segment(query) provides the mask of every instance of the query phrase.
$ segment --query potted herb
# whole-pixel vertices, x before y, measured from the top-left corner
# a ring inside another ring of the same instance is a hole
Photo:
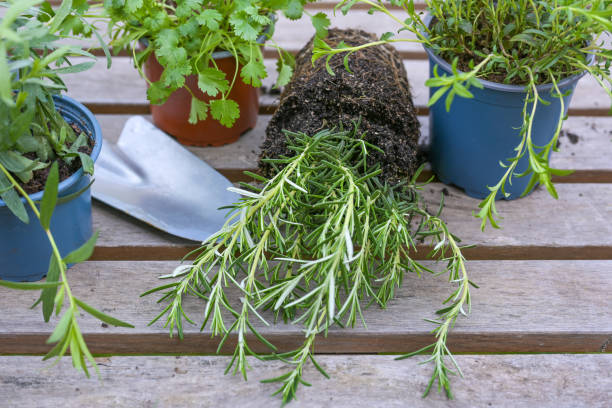
[[[391,32],[369,45],[406,41],[421,42],[429,55],[431,77],[425,84],[431,87],[430,95],[431,163],[441,181],[455,184],[465,189],[468,194],[482,199],[479,215],[483,230],[488,222],[497,228],[495,200],[501,198],[513,199],[528,194],[537,183],[544,185],[554,198],[558,196],[550,177],[570,172],[551,168],[549,162],[550,153],[557,149],[557,142],[572,94],[578,80],[586,73],[591,74],[610,95],[610,66],[612,55],[603,41],[604,34],[612,29],[612,2],[603,0],[561,0],[537,2],[507,0],[492,2],[484,0],[430,0],[426,2],[429,15],[423,19],[411,0],[390,2],[406,11],[403,20],[393,16],[385,3],[366,0],[345,0],[338,5],[345,14],[356,2],[371,6],[371,13],[385,13],[401,25],[400,31],[407,30],[416,35],[416,39],[395,38]],[[357,51],[357,47],[340,46],[333,48],[319,40],[312,59]]]
[[[90,186],[94,163],[101,149],[102,135],[97,120],[82,104],[59,94],[65,87],[60,75],[79,72],[91,67],[93,60],[71,66],[68,57],[75,55],[95,58],[77,46],[58,46],[56,33],[83,30],[87,23],[76,12],[71,1],[64,2],[54,13],[47,2],[42,9],[33,8],[40,0],[13,0],[3,5],[6,9],[0,25],[0,210],[0,260],[0,286],[16,289],[43,291],[37,304],[41,303],[45,321],[49,320],[54,311],[58,315],[66,308],[48,342],[57,343],[44,358],[61,357],[69,350],[75,367],[88,371],[86,360],[95,367],[95,362],[84,341],[76,319],[81,310],[112,325],[131,326],[100,312],[74,296],[67,279],[67,266],[88,259],[93,250],[97,235],[92,234]],[[46,282],[24,283],[39,280],[46,275]],[[85,2],[80,10],[86,10]]]
[[[328,376],[316,361],[315,352],[319,339],[335,326],[342,327],[365,323],[367,305],[388,306],[397,289],[409,276],[435,272],[413,258],[418,243],[430,243],[429,259],[440,261],[454,288],[433,323],[432,344],[416,352],[432,352],[433,371],[427,392],[436,381],[450,395],[449,375],[454,372],[455,363],[446,344],[447,335],[461,313],[469,313],[471,285],[460,243],[440,217],[441,208],[435,214],[428,211],[420,193],[423,186],[415,182],[421,170],[414,167],[419,129],[402,60],[397,52],[390,46],[371,47],[353,56],[354,69],[329,78],[321,61],[313,66],[310,60],[312,41],[296,56],[296,73],[282,94],[279,108],[267,128],[260,167],[265,176],[246,173],[258,181],[257,185],[244,183],[241,189],[231,188],[245,197],[230,209],[226,225],[190,254],[196,258],[163,278],[171,281],[145,293],[161,293],[162,312],[151,322],[163,319],[171,335],[175,332],[182,338],[184,322],[194,323],[183,309],[183,300],[190,295],[203,300],[204,315],[202,326],[219,338],[219,350],[232,335],[237,337],[232,358],[226,370],[247,376],[248,358],[277,359],[287,364],[288,372],[266,381],[280,384],[278,391],[285,403],[295,398],[299,385],[304,383],[303,370],[311,362],[323,375]],[[299,325],[304,341],[296,350],[280,353],[259,328],[279,320]],[[330,30],[330,39],[336,44],[341,42],[358,45],[376,38],[359,30]],[[270,354],[260,354],[254,350],[252,338],[269,347]],[[343,59],[337,55],[330,63],[336,70],[342,67]],[[378,93],[388,88],[388,100],[377,100]],[[308,104],[296,103],[308,97]],[[320,130],[327,125],[337,128]],[[307,132],[296,131],[302,126]]]
[[[138,70],[148,83],[147,95],[150,102],[154,123],[183,143],[193,145],[219,145],[235,141],[245,131],[254,127],[257,119],[259,102],[257,89],[267,75],[262,52],[264,41],[270,38],[273,32],[275,12],[282,11],[288,18],[295,19],[302,17],[304,0],[280,1],[266,0],[252,1],[230,0],[158,0],[122,1],[110,0],[105,2],[105,8],[110,18],[111,44],[117,48],[130,47]],[[278,66],[279,75],[276,86],[281,86],[287,83],[292,74],[293,57],[275,45],[278,50]],[[326,18],[321,12],[312,19]]]

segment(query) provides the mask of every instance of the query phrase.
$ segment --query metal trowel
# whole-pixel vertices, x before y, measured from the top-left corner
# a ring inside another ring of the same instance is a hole
[[[224,225],[226,211],[219,208],[239,201],[240,195],[226,190],[233,184],[210,166],[142,117],[134,116],[128,120],[116,144],[104,143],[99,157],[95,165],[95,181],[92,186],[92,193],[95,198],[159,229],[186,239],[201,241],[220,229]]]

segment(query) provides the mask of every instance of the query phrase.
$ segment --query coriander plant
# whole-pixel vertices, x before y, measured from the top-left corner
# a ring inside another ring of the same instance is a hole
[[[289,158],[265,159],[278,170],[271,179],[250,173],[260,186],[242,183],[243,189],[231,188],[245,197],[232,207],[224,227],[203,242],[192,264],[179,266],[172,274],[162,277],[173,281],[142,294],[163,293],[159,301],[165,307],[151,323],[163,318],[172,335],[175,331],[182,339],[184,322],[195,323],[184,311],[183,303],[185,296],[193,296],[204,301],[204,319],[200,330],[208,329],[219,340],[219,350],[231,334],[238,338],[228,370],[247,376],[247,357],[282,360],[290,367],[284,375],[266,381],[280,383],[278,391],[285,403],[295,398],[299,383],[308,385],[303,378],[303,367],[310,362],[327,377],[314,355],[316,339],[335,325],[352,327],[360,320],[365,326],[364,307],[373,303],[386,307],[407,274],[435,273],[431,269],[411,258],[419,241],[431,241],[430,258],[443,262],[450,282],[457,285],[434,321],[435,343],[415,353],[430,350],[434,370],[426,394],[435,382],[451,396],[449,376],[457,366],[446,345],[447,335],[459,315],[470,311],[470,282],[459,242],[436,213],[431,215],[424,207],[415,177],[395,185],[381,184],[379,165],[367,165],[368,153],[380,149],[368,143],[354,128],[352,132],[323,130],[314,135],[286,132],[288,148],[296,154]],[[271,318],[301,325],[304,335],[303,345],[290,352],[280,353],[257,326],[268,325]],[[247,334],[252,334],[270,348],[270,355],[261,355],[253,351],[247,341]]]
[[[192,96],[189,123],[208,118],[208,114],[225,126],[231,127],[240,115],[238,103],[229,98],[229,93],[237,80],[256,87],[261,86],[263,78],[267,76],[262,54],[263,42],[271,38],[274,25],[274,13],[281,10],[289,19],[299,19],[304,12],[303,7],[307,0],[175,0],[104,0],[104,6],[110,18],[111,44],[119,48],[130,47],[137,67],[141,75],[150,84],[146,95],[152,104],[163,104],[172,92],[180,88],[186,89]],[[286,85],[292,74],[293,56],[272,42],[271,46],[278,50],[278,72],[277,86]],[[228,51],[236,61],[236,71],[229,77],[218,68],[212,54],[217,51]],[[150,82],[143,73],[143,64],[153,53],[164,69],[161,79],[156,82]],[[199,90],[213,98],[209,103],[199,100],[185,84],[186,75],[197,75]],[[313,22],[328,21],[323,12],[312,16]],[[141,45],[145,50],[138,50]]]
[[[326,58],[341,53],[348,55],[363,48],[385,43],[408,42],[420,42],[453,65],[453,74],[440,76],[437,72],[426,82],[427,86],[438,88],[429,101],[429,107],[443,97],[448,111],[455,96],[471,98],[470,85],[482,89],[481,79],[507,84],[524,85],[527,93],[523,113],[523,122],[515,155],[506,163],[500,162],[507,169],[496,185],[489,187],[491,193],[480,204],[481,209],[477,216],[482,219],[482,230],[488,222],[497,229],[495,198],[499,192],[507,196],[504,186],[515,177],[530,177],[530,182],[523,196],[537,183],[543,184],[554,198],[558,197],[550,176],[570,174],[568,171],[551,168],[549,164],[550,153],[557,150],[557,142],[565,116],[562,95],[557,84],[562,79],[585,72],[590,73],[612,98],[610,68],[612,53],[603,40],[612,30],[612,2],[608,0],[549,0],[536,2],[529,0],[426,0],[426,7],[432,18],[428,26],[415,9],[413,0],[392,0],[388,2],[369,0],[343,0],[337,6],[345,15],[357,2],[370,7],[370,14],[382,13],[401,26],[398,32],[409,31],[417,38],[395,38],[393,33],[385,33],[378,41],[354,47],[345,44],[333,49],[321,38],[316,41],[313,59]],[[546,104],[536,87],[541,84],[553,84],[551,96],[559,98],[561,105],[556,132],[545,146],[536,146],[532,140],[532,127],[539,103]],[[529,157],[529,168],[520,174],[516,169],[519,159],[525,156]],[[401,7],[405,17],[400,18],[391,12],[389,5]]]
[[[71,163],[78,160],[86,173],[93,174],[93,160],[78,150],[88,144],[89,136],[84,133],[77,134],[56,109],[52,98],[66,88],[60,75],[84,71],[93,65],[93,61],[72,65],[69,56],[95,57],[76,46],[58,45],[57,40],[75,33],[87,35],[92,29],[80,13],[87,9],[87,1],[66,1],[54,12],[46,1],[41,8],[35,8],[42,0],[13,0],[0,3],[6,9],[0,25],[0,197],[15,216],[25,223],[32,222],[26,210],[26,204],[36,217],[49,241],[52,251],[46,282],[36,283],[19,283],[0,280],[0,286],[23,290],[41,290],[41,295],[35,306],[41,302],[44,320],[48,322],[54,311],[57,316],[67,307],[47,342],[56,344],[44,358],[61,357],[70,350],[74,366],[89,375],[86,360],[97,368],[94,360],[83,338],[77,319],[79,309],[109,324],[124,326],[130,325],[106,315],[74,296],[66,275],[67,264],[82,262],[90,257],[95,244],[97,234],[80,248],[62,258],[50,229],[51,218],[56,204],[71,197],[58,197],[59,174],[58,162]],[[33,202],[26,190],[35,172],[48,169],[43,198],[39,203]]]

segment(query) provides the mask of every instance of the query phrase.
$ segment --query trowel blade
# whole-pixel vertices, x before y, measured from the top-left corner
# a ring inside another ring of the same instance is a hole
[[[95,165],[95,181],[92,186],[92,194],[97,199],[153,226],[174,235],[187,239],[201,241],[220,229],[224,224],[226,211],[218,208],[239,202],[240,196],[227,190],[232,184],[222,175],[141,116],[134,116],[128,120],[116,144],[104,143],[99,157]]]

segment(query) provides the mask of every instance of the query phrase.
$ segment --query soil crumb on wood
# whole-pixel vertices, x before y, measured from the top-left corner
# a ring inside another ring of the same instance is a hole
[[[330,75],[325,68],[325,58],[319,59],[313,67],[311,60],[313,45],[312,40],[297,54],[294,76],[281,95],[279,107],[268,125],[260,158],[278,158],[294,155],[286,147],[284,130],[313,134],[325,128],[337,128],[352,129],[355,122],[360,122],[360,132],[365,134],[365,139],[382,149],[385,153],[371,152],[370,164],[379,163],[383,170],[382,179],[394,183],[412,175],[417,167],[417,146],[420,133],[420,127],[414,107],[407,75],[401,58],[394,48],[386,45],[366,48],[349,56],[350,73],[343,64],[344,54],[334,56],[328,63],[336,75]],[[331,29],[325,41],[334,48],[342,41],[349,45],[358,45],[377,40],[374,35],[360,30],[349,30]],[[270,166],[260,161],[260,169],[264,175],[271,176],[274,172]]]
[[[32,179],[27,183],[21,183],[22,188],[29,194],[32,194],[44,190],[45,185],[52,163],[44,169],[34,171]],[[69,164],[63,160],[57,160],[59,173],[60,182],[66,179],[76,172],[82,167],[80,159],[77,157],[72,160],[70,164]],[[90,155],[93,149],[94,143],[90,133],[82,129],[78,124],[70,123],[70,124],[76,135],[85,132],[88,137],[88,145],[79,148],[79,152]],[[36,157],[34,153],[29,153],[24,156],[35,161]]]
[[[560,134],[560,136],[561,138],[566,137],[568,137],[567,138],[571,144],[577,144],[579,141],[580,137],[576,134],[572,132],[564,130],[562,130]]]

